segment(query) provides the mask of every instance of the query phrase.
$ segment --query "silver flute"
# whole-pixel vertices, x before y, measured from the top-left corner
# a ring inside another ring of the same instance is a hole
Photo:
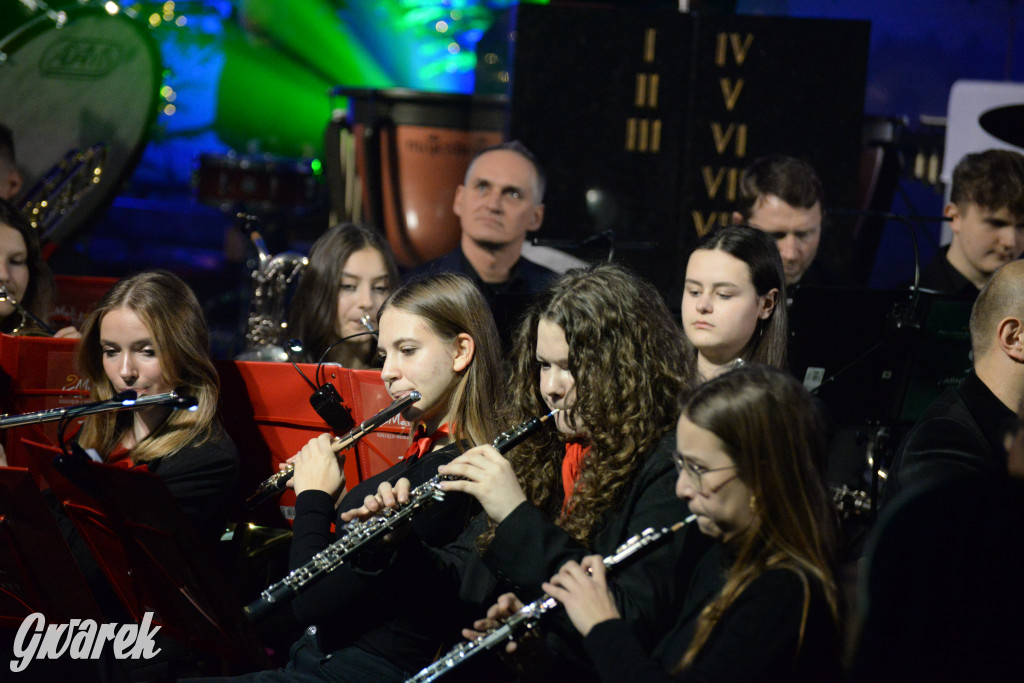
[[[38,325],[45,334],[45,336],[53,336],[57,333],[51,326],[25,308],[16,300],[10,294],[4,285],[0,285],[0,302],[6,302],[11,304],[22,316],[22,321],[14,333],[23,333],[29,319]]]
[[[244,608],[246,615],[253,620],[261,619],[276,606],[292,598],[319,578],[335,570],[357,552],[389,533],[419,510],[433,503],[444,499],[445,493],[440,486],[443,481],[449,481],[459,478],[451,475],[438,475],[411,490],[407,501],[396,506],[385,508],[374,516],[363,520],[355,520],[346,524],[344,535],[313,556],[306,564],[292,571],[283,579],[264,590],[259,597]],[[556,409],[543,416],[533,418],[500,434],[491,444],[501,453],[505,453],[534,433],[558,411]]]
[[[466,641],[453,648],[446,654],[408,679],[404,683],[429,683],[444,675],[477,654],[514,640],[537,625],[543,615],[559,606],[559,601],[546,594],[524,606],[496,627],[489,630],[471,641]],[[665,542],[678,530],[696,520],[697,515],[693,514],[669,527],[659,529],[649,528],[630,538],[617,548],[613,554],[603,558],[603,565],[611,571],[628,560],[633,561]]]
[[[421,398],[420,392],[412,391],[407,395],[393,401],[390,405],[366,420],[342,437],[334,437],[331,442],[331,447],[335,454],[351,447],[366,435],[378,428]],[[289,463],[287,467],[262,482],[255,492],[246,499],[247,506],[251,509],[257,507],[270,498],[283,491],[294,474],[294,463]]]

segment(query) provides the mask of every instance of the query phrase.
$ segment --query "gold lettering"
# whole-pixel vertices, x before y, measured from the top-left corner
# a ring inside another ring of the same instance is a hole
[[[720,78],[720,84],[727,111],[732,111],[738,99],[744,84],[744,80],[740,77],[734,86],[730,78]]]
[[[649,129],[649,119],[640,119],[640,138],[638,146],[638,151],[645,152],[648,150]]]
[[[653,109],[658,107],[658,90],[660,82],[659,74],[650,74],[649,81],[648,98],[647,96],[648,105]]]
[[[716,37],[717,38],[716,42],[717,48],[716,50],[715,65],[719,67],[724,67],[726,60],[727,34],[723,33],[718,33]]]
[[[702,168],[702,175],[707,192],[708,198],[715,199],[722,186],[722,182],[727,179],[726,192],[726,199],[729,201],[735,201],[739,175],[739,169],[734,167],[729,168],[725,167],[719,168],[713,174],[712,167],[706,166]]]
[[[655,119],[652,124],[652,129],[651,152],[656,153],[660,152],[660,140],[662,124],[661,119]]]
[[[691,212],[698,238],[701,237],[713,228],[716,222],[722,225],[726,224],[728,217],[728,212],[710,212],[706,219],[702,212],[693,209]]]
[[[730,40],[732,50],[736,63],[741,66],[745,60],[752,44],[754,38],[753,34],[748,34],[741,46],[739,42],[739,33],[731,33]]]
[[[747,135],[747,124],[740,124],[730,123],[728,127],[723,132],[721,123],[715,122],[711,122],[711,127],[716,150],[719,155],[724,154],[735,133],[735,144],[736,156],[741,158],[745,156]]]
[[[656,29],[650,28],[645,31],[644,48],[644,61],[650,63],[654,61],[655,55]]]
[[[646,105],[647,85],[647,74],[638,73],[636,76],[635,99],[635,106],[638,108],[642,108]]]
[[[712,176],[712,169],[709,165],[702,168],[702,174],[707,192],[708,198],[714,198],[717,194],[723,180],[726,169],[722,168],[718,169],[713,179]]]
[[[727,34],[725,33],[718,33],[716,37],[716,42],[715,65],[719,67],[725,67],[727,62],[727,48],[731,47],[734,60],[736,64],[742,66],[748,54],[753,42],[754,38],[753,34],[747,34],[743,42],[740,44],[740,35],[736,33]]]
[[[625,148],[628,151],[635,151],[636,133],[636,119],[632,117],[627,119],[627,126]]]

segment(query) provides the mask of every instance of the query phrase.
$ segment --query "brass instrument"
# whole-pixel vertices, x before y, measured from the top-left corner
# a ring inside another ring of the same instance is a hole
[[[546,594],[540,598],[524,606],[500,625],[472,640],[463,642],[409,679],[404,683],[430,683],[477,654],[508,642],[536,626],[542,616],[560,605],[556,599]],[[633,561],[641,554],[645,554],[672,537],[673,533],[696,520],[697,515],[693,514],[671,526],[659,529],[649,528],[625,541],[613,554],[603,558],[603,563],[610,571],[628,560]]]
[[[12,330],[10,334],[15,335],[25,335],[52,336],[57,332],[42,320],[27,310],[9,294],[5,286],[0,285],[0,302],[5,302],[10,303],[21,316],[22,318],[17,327]],[[41,329],[36,330],[28,326],[30,320]]]
[[[257,251],[257,264],[251,274],[250,289],[250,305],[247,320],[246,351],[237,356],[235,360],[285,362],[290,359],[280,343],[288,335],[285,304],[290,287],[308,264],[308,257],[294,252],[285,252],[275,255],[269,253],[262,235],[256,229],[248,230],[259,220],[253,215],[237,214]]]
[[[53,234],[78,203],[101,182],[103,170],[108,154],[108,148],[100,143],[84,149],[72,149],[32,187],[19,204],[19,209],[25,214],[33,228],[37,230],[41,240],[45,240]]]
[[[419,392],[414,391],[401,398],[395,400],[388,406],[356,427],[343,437],[334,437],[331,442],[331,446],[336,454],[351,447],[361,439],[404,410],[413,403],[420,400],[421,396]],[[287,467],[265,480],[246,501],[247,506],[251,509],[256,507],[275,495],[283,491],[294,473],[294,463],[289,463]]]
[[[452,476],[438,475],[411,490],[407,501],[392,508],[386,508],[376,515],[365,520],[348,522],[343,536],[318,553],[306,564],[292,571],[283,579],[264,590],[258,598],[244,608],[246,614],[253,620],[261,618],[277,605],[292,598],[319,578],[335,570],[356,552],[389,533],[401,523],[408,519],[418,510],[436,501],[444,500],[445,493],[440,487],[441,482],[456,479]],[[545,415],[533,418],[500,434],[491,444],[501,453],[505,453],[534,433],[559,410],[555,409]]]

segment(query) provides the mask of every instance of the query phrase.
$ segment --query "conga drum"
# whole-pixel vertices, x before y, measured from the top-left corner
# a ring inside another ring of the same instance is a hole
[[[460,225],[452,210],[455,192],[475,154],[503,140],[506,98],[499,96],[477,96],[396,89],[374,90],[337,88],[335,94],[349,97],[348,114],[337,118],[328,126],[325,157],[332,209],[336,219],[367,223],[384,232],[400,266],[411,267],[453,251],[460,239]]]

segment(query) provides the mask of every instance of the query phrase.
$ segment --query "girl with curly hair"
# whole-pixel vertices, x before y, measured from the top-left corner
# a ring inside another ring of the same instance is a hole
[[[594,551],[605,555],[642,529],[670,525],[686,516],[685,506],[673,496],[672,430],[676,417],[675,394],[691,383],[682,335],[655,289],[628,271],[615,265],[601,265],[564,274],[531,308],[517,333],[503,424],[513,425],[558,408],[555,430],[543,430],[504,456],[488,445],[471,449],[437,471],[460,479],[443,483],[444,490],[472,495],[484,509],[457,542],[431,555],[431,562],[412,560],[415,548],[402,547],[392,566],[414,577],[424,594],[445,596],[452,637],[500,595],[513,588],[527,601],[540,596],[542,583],[569,559],[580,559]],[[699,534],[681,534],[673,546],[656,551],[644,563],[621,573],[615,601],[642,639],[654,631],[690,569],[706,547]],[[559,670],[587,667],[579,635],[567,624],[547,634]],[[394,489],[386,485],[350,516],[371,513],[405,499],[409,487],[400,480]]]

